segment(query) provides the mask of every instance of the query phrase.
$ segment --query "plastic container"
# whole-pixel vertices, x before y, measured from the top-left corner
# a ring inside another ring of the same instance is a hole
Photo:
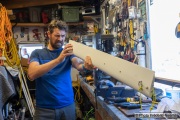
[[[180,88],[175,88],[175,85],[173,88],[169,88],[165,89],[166,93],[166,96],[171,99],[172,99],[177,103],[179,103],[180,101]]]
[[[73,6],[63,6],[62,9],[62,15],[63,21],[68,22],[79,22],[79,7]]]
[[[31,7],[29,8],[30,22],[41,22],[41,8],[39,7]]]

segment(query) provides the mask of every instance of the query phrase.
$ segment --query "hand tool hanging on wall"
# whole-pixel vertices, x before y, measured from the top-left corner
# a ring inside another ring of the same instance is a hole
[[[105,18],[106,20],[105,15],[105,8],[103,6],[101,11],[102,13],[102,22],[103,30],[103,34],[105,34],[106,28],[105,30],[106,25],[106,21]]]
[[[119,46],[119,51],[124,51],[124,49],[127,43],[126,40],[126,32],[122,30],[118,32]]]
[[[133,20],[129,20],[129,34],[131,46],[131,48],[134,48],[134,31],[133,24]]]
[[[148,38],[147,25],[146,21],[145,23],[144,21],[144,26],[143,30],[144,36],[144,40],[147,40]]]
[[[118,32],[118,28],[120,28],[121,23],[121,19],[119,18],[119,14],[116,10],[115,17],[115,32]]]
[[[135,56],[133,50],[130,46],[130,44],[127,44],[125,50],[124,49],[124,54],[123,59],[127,60],[128,61],[133,62],[135,58]]]
[[[106,31],[105,32],[106,34],[110,34],[109,27],[109,6],[110,6],[108,1],[105,5],[105,26],[106,24],[105,28],[106,26]]]
[[[124,48],[126,46],[127,42],[127,35],[126,34],[128,26],[127,24],[128,14],[128,5],[127,1],[123,1],[121,6],[122,6],[121,12],[119,18],[120,16],[121,22],[121,27],[120,25],[122,35],[121,36],[120,45]]]
[[[117,38],[118,51],[121,51],[119,52],[124,51],[124,47],[122,37],[122,31],[118,31]]]
[[[129,10],[128,8],[129,14],[129,34],[131,46],[131,48],[134,48],[135,43],[134,40],[134,20],[136,17],[136,11],[135,13],[136,9],[135,11],[136,7],[135,8],[136,4],[135,0],[128,0],[128,6]]]
[[[94,32],[95,34],[98,33],[98,29],[99,29],[97,24],[94,24]]]
[[[122,8],[120,16],[121,20],[123,21],[127,19],[128,19],[128,3],[125,1],[123,1],[122,4]]]

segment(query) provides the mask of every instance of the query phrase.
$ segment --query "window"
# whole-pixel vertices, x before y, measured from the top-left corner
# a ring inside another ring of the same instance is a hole
[[[34,51],[36,49],[41,49],[45,47],[45,45],[43,44],[19,44],[19,52],[21,56],[21,57],[25,58],[29,58],[33,50]]]
[[[154,4],[149,5],[149,10],[150,30],[151,49],[152,61],[152,68],[155,72],[155,76],[160,78],[178,81],[180,82],[180,74],[179,76],[180,70],[180,39],[175,36],[175,30],[177,25],[180,21],[180,9],[179,4],[180,6],[180,0],[157,0],[152,3]]]

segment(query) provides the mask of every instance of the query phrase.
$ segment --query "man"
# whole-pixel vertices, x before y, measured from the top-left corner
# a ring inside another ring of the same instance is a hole
[[[28,76],[30,80],[36,80],[36,106],[34,118],[36,120],[75,120],[75,107],[73,90],[71,78],[71,68],[72,66],[76,68],[76,69],[80,71],[87,70],[92,70],[94,67],[92,63],[91,58],[88,56],[85,58],[84,63],[80,59],[73,55],[72,50],[73,52],[73,46],[70,44],[65,45],[63,49],[63,47],[67,31],[67,26],[65,22],[56,20],[52,20],[48,27],[48,32],[49,42],[47,48],[42,49],[33,51],[30,57],[30,62],[28,70]]]
[[[26,48],[22,48],[22,57],[28,59],[29,58],[29,54],[27,53],[27,49]]]

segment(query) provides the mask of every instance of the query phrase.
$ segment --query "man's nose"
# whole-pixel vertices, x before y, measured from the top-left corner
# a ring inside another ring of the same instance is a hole
[[[58,37],[59,42],[60,41],[63,41],[63,37],[59,36],[61,37]]]

